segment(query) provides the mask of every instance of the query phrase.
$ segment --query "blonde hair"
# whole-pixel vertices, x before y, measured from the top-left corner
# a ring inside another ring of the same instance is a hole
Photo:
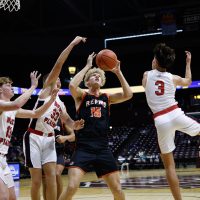
[[[8,83],[12,84],[14,82],[10,79],[12,78],[6,77],[0,77],[0,86],[4,85],[2,84],[7,84]]]
[[[94,67],[94,68],[88,70],[86,74],[85,73],[84,82],[84,83],[87,88],[87,82],[91,76],[92,74],[97,73],[101,76],[102,84],[103,87],[106,81],[105,72],[99,68]]]

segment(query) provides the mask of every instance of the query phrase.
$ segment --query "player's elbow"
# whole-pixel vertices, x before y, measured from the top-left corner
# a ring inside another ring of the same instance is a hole
[[[192,79],[190,78],[188,82],[188,86],[192,84]]]
[[[74,142],[75,140],[75,134],[74,134],[72,135],[71,135],[70,139],[69,137],[69,142]]]
[[[74,90],[76,87],[74,83],[72,82],[74,81],[70,81],[69,86],[69,90]]]
[[[192,82],[192,79],[190,78],[186,78],[184,86],[190,86]]]
[[[131,92],[130,92],[126,94],[125,93],[124,98],[126,98],[128,100],[132,98],[133,97],[133,93]]]

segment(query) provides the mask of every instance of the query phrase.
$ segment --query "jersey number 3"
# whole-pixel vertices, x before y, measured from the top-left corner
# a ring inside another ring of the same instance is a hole
[[[164,82],[160,80],[159,80],[155,82],[156,87],[157,85],[157,90],[155,92],[156,95],[160,96],[164,94]]]

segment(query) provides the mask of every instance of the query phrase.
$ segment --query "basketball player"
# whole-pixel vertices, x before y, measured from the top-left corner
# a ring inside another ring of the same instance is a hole
[[[163,43],[155,45],[154,52],[154,57],[152,63],[152,70],[150,71],[144,72],[142,83],[145,89],[146,96],[147,102],[149,106],[152,111],[155,124],[157,131],[158,141],[161,153],[161,157],[166,171],[166,175],[171,191],[175,200],[182,200],[179,184],[179,181],[176,173],[173,152],[175,148],[174,137],[175,139],[175,131],[178,130],[182,132],[186,133],[191,136],[197,136],[200,132],[200,124],[185,115],[183,111],[178,106],[175,97],[176,86],[188,86],[192,83],[191,66],[191,54],[189,51],[185,51],[186,57],[186,62],[185,77],[181,77],[177,75],[174,75],[168,72],[167,71],[174,62],[175,58],[175,51]]]
[[[73,130],[69,128],[66,124],[62,123],[61,120],[59,120],[57,125],[55,128],[56,146],[57,161],[56,164],[56,173],[57,191],[57,199],[58,199],[63,189],[63,185],[61,176],[65,168],[67,160],[67,156],[71,156],[69,155],[67,155],[68,153],[69,144],[68,146],[65,142],[67,141],[70,142],[74,142],[75,140],[75,135]],[[44,176],[43,181],[43,196],[44,200],[48,200],[46,198],[46,189]]]
[[[110,105],[123,102],[130,99],[132,96],[132,92],[120,69],[120,63],[118,60],[117,66],[111,71],[116,75],[120,82],[122,87],[122,92],[111,94],[102,93],[100,89],[105,83],[105,72],[98,68],[92,68],[92,62],[96,54],[92,53],[88,58],[86,66],[78,73],[74,77],[69,84],[70,91],[75,101],[75,105],[78,119],[84,118],[86,124],[82,130],[75,132],[76,138],[76,148],[69,165],[68,176],[69,179],[68,186],[62,193],[59,200],[71,200],[78,188],[81,180],[85,173],[89,171],[91,164],[99,179],[101,176],[110,188],[115,200],[124,200],[125,196],[121,187],[119,173],[117,165],[111,151],[108,146],[107,131],[109,127],[109,119]],[[79,86],[84,77],[85,87],[89,87],[87,93],[82,89]]]
[[[59,134],[59,131],[56,137],[56,143],[57,143],[56,147],[57,157],[56,172],[57,190],[57,198],[58,200],[61,194],[63,189],[63,185],[61,176],[65,167],[67,160],[66,162],[67,157],[65,157],[70,155],[67,155],[67,143],[65,142],[71,142],[75,141],[75,135],[73,129],[70,129],[67,125],[63,123],[61,126],[61,130]]]
[[[79,120],[75,121],[71,119],[67,112],[64,104],[57,95],[56,100],[43,116],[36,120],[31,120],[27,131],[24,136],[24,144],[25,164],[29,169],[31,177],[31,196],[32,200],[40,200],[40,189],[42,181],[42,172],[44,172],[46,184],[46,198],[49,200],[56,200],[57,196],[56,175],[56,157],[55,144],[54,129],[56,125],[59,118],[71,128],[74,129],[81,129],[84,125],[84,120]],[[60,55],[51,71],[43,80],[43,87],[36,103],[36,106],[42,104],[48,100],[54,88],[61,88],[61,83],[59,77],[62,67],[72,49],[81,42],[85,42],[86,38],[81,37],[77,36],[64,50]]]
[[[55,100],[58,90],[53,92],[46,104],[39,108],[35,110],[26,110],[21,108],[28,100],[36,87],[37,87],[40,75],[37,75],[38,71],[34,71],[30,74],[31,82],[31,87],[16,99],[12,102],[11,99],[14,95],[14,92],[12,86],[12,80],[7,77],[0,77],[0,200],[15,200],[16,196],[14,188],[14,183],[11,172],[6,161],[6,155],[8,151],[13,130],[15,122],[15,118],[37,118],[41,116]]]

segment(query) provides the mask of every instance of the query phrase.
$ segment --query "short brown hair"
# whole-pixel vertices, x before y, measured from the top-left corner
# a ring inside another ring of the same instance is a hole
[[[0,77],[0,86],[4,85],[2,84],[7,84],[8,83],[12,84],[14,82],[10,79],[12,78],[6,77]]]

